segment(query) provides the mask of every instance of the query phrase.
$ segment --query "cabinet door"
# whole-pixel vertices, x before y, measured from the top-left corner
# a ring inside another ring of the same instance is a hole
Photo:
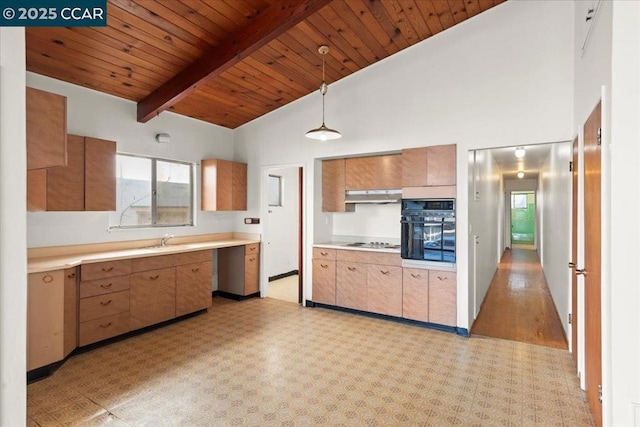
[[[232,210],[232,196],[233,192],[232,181],[232,172],[233,174],[232,162],[219,159],[203,159],[201,162],[201,209],[208,211],[227,211]]]
[[[336,305],[336,261],[332,260],[318,259],[313,259],[313,284],[312,295],[313,302],[332,305]]]
[[[27,211],[45,211],[47,207],[47,169],[36,169],[27,171]]]
[[[402,154],[402,187],[419,187],[427,185],[427,147],[420,147],[422,148],[403,149]]]
[[[77,346],[77,330],[78,320],[77,311],[78,289],[77,280],[78,276],[76,267],[64,270],[64,350],[63,355],[65,357],[71,353]]]
[[[345,159],[336,159],[332,160],[326,160],[322,162],[322,212],[352,212],[356,209],[354,204],[345,205],[345,182],[346,178]]]
[[[67,146],[67,166],[52,167],[47,169],[47,211],[83,211],[85,207],[85,190],[84,186],[85,174],[85,146],[84,137],[73,135],[68,135]]]
[[[99,139],[86,137],[85,140],[85,211],[116,211],[116,143],[112,141],[108,141]]]
[[[244,295],[250,295],[255,293],[259,291],[259,257],[256,253],[256,255],[245,255],[245,268],[244,281],[245,279]]]
[[[237,211],[243,211],[247,210],[247,163],[232,162],[232,210]]]
[[[171,319],[175,317],[176,303],[176,280],[175,267],[131,274],[130,287],[130,324],[131,330],[135,330],[147,326]]]
[[[27,331],[27,369],[31,370],[62,360],[64,356],[64,270],[41,273],[35,273],[29,274],[28,285]]]
[[[181,265],[176,268],[176,316],[180,316],[189,313],[210,307],[212,304],[212,261],[185,265]]]
[[[352,158],[346,159],[345,167],[346,171],[346,190],[398,189],[402,186],[402,156],[398,154],[390,155],[364,157]]]
[[[426,168],[427,172],[427,186],[451,186],[456,185],[456,144],[442,145],[428,147]]]
[[[429,270],[405,268],[403,270],[403,317],[409,319],[426,322],[429,322],[429,291],[428,287],[429,283]]]
[[[367,264],[344,261],[337,261],[336,266],[336,305],[343,307],[366,311],[368,307],[367,304]]]
[[[402,316],[402,268],[375,264],[369,264],[367,272],[367,303],[368,311],[376,313],[399,317]]]
[[[456,326],[457,318],[457,314],[456,310],[457,304],[456,298],[457,290],[456,273],[433,270],[429,270],[429,322],[445,325]]]
[[[28,87],[26,87],[26,129],[27,151],[27,169],[41,169],[54,166],[64,166],[67,162],[66,144],[67,138],[66,109],[66,97]]]

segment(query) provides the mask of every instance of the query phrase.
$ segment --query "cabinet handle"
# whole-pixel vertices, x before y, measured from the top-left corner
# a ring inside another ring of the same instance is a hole
[[[389,271],[380,270],[380,272],[384,275],[388,275],[389,273]]]
[[[109,306],[107,305],[111,304],[112,300],[111,300],[104,302],[105,301],[101,301],[100,304],[103,306]]]
[[[328,252],[324,252],[322,251],[320,252],[321,256],[327,256],[328,254]]]
[[[52,276],[48,274],[46,274],[42,279],[43,282],[48,284],[49,283],[53,282],[53,280],[54,280]]]
[[[252,258],[249,258],[250,263],[251,262],[255,261],[255,257],[250,257]]]
[[[251,247],[250,245],[249,250],[252,251],[256,250],[256,247],[252,246]]]
[[[447,280],[447,277],[446,276],[442,277],[444,276],[437,276],[438,279],[442,281]]]
[[[352,271],[356,271],[356,267],[347,267],[349,271],[354,272]]]
[[[194,273],[199,271],[199,268],[192,268],[191,271],[194,272]]]
[[[151,280],[155,280],[159,278],[159,275],[154,275],[156,276],[149,276]]]
[[[76,277],[76,273],[75,272],[68,275],[67,274],[67,278],[74,278]]]
[[[100,287],[104,289],[109,289],[112,285],[112,283],[108,283],[110,284],[101,284]]]
[[[103,267],[102,270],[104,272],[108,272],[112,271],[114,267],[112,266],[107,268]]]
[[[328,268],[328,265],[324,264],[320,264],[321,268],[326,268],[324,269]]]
[[[416,278],[421,278],[421,276],[422,275],[418,274],[411,273],[411,275],[412,277],[418,279]]]
[[[112,322],[108,322],[107,324],[100,324],[101,329],[102,328],[106,328],[112,325]]]

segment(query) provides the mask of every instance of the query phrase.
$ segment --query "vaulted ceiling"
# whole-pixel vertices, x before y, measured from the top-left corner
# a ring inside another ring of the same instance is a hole
[[[107,0],[107,27],[32,27],[26,29],[27,70],[130,100],[138,103],[138,121],[145,122],[166,110],[233,129],[318,89],[322,75],[322,58],[317,48],[324,43],[331,48],[326,58],[326,82],[330,84],[487,10],[506,0]]]

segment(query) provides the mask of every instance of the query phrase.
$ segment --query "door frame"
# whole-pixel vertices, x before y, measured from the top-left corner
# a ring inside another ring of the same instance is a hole
[[[262,166],[261,171],[261,183],[260,187],[261,199],[260,206],[261,218],[263,218],[262,232],[262,241],[266,243],[269,237],[268,234],[268,182],[269,176],[274,170],[287,169],[298,169],[298,212],[297,230],[298,254],[297,258],[298,268],[298,298],[299,304],[304,305],[305,286],[304,275],[304,248],[306,227],[305,226],[305,218],[306,212],[304,208],[307,195],[305,181],[305,177],[307,168],[305,163],[294,163],[288,164]],[[264,298],[268,297],[268,274],[266,270],[267,261],[271,255],[267,244],[263,244],[260,253],[261,265],[264,267],[260,269],[260,297]]]

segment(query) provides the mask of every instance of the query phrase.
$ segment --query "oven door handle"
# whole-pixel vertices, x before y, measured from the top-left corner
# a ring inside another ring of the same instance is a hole
[[[408,243],[408,255],[409,259],[413,259],[413,243],[412,245],[413,239],[413,222],[407,222],[408,228],[408,234],[407,239],[408,237],[407,245]]]

